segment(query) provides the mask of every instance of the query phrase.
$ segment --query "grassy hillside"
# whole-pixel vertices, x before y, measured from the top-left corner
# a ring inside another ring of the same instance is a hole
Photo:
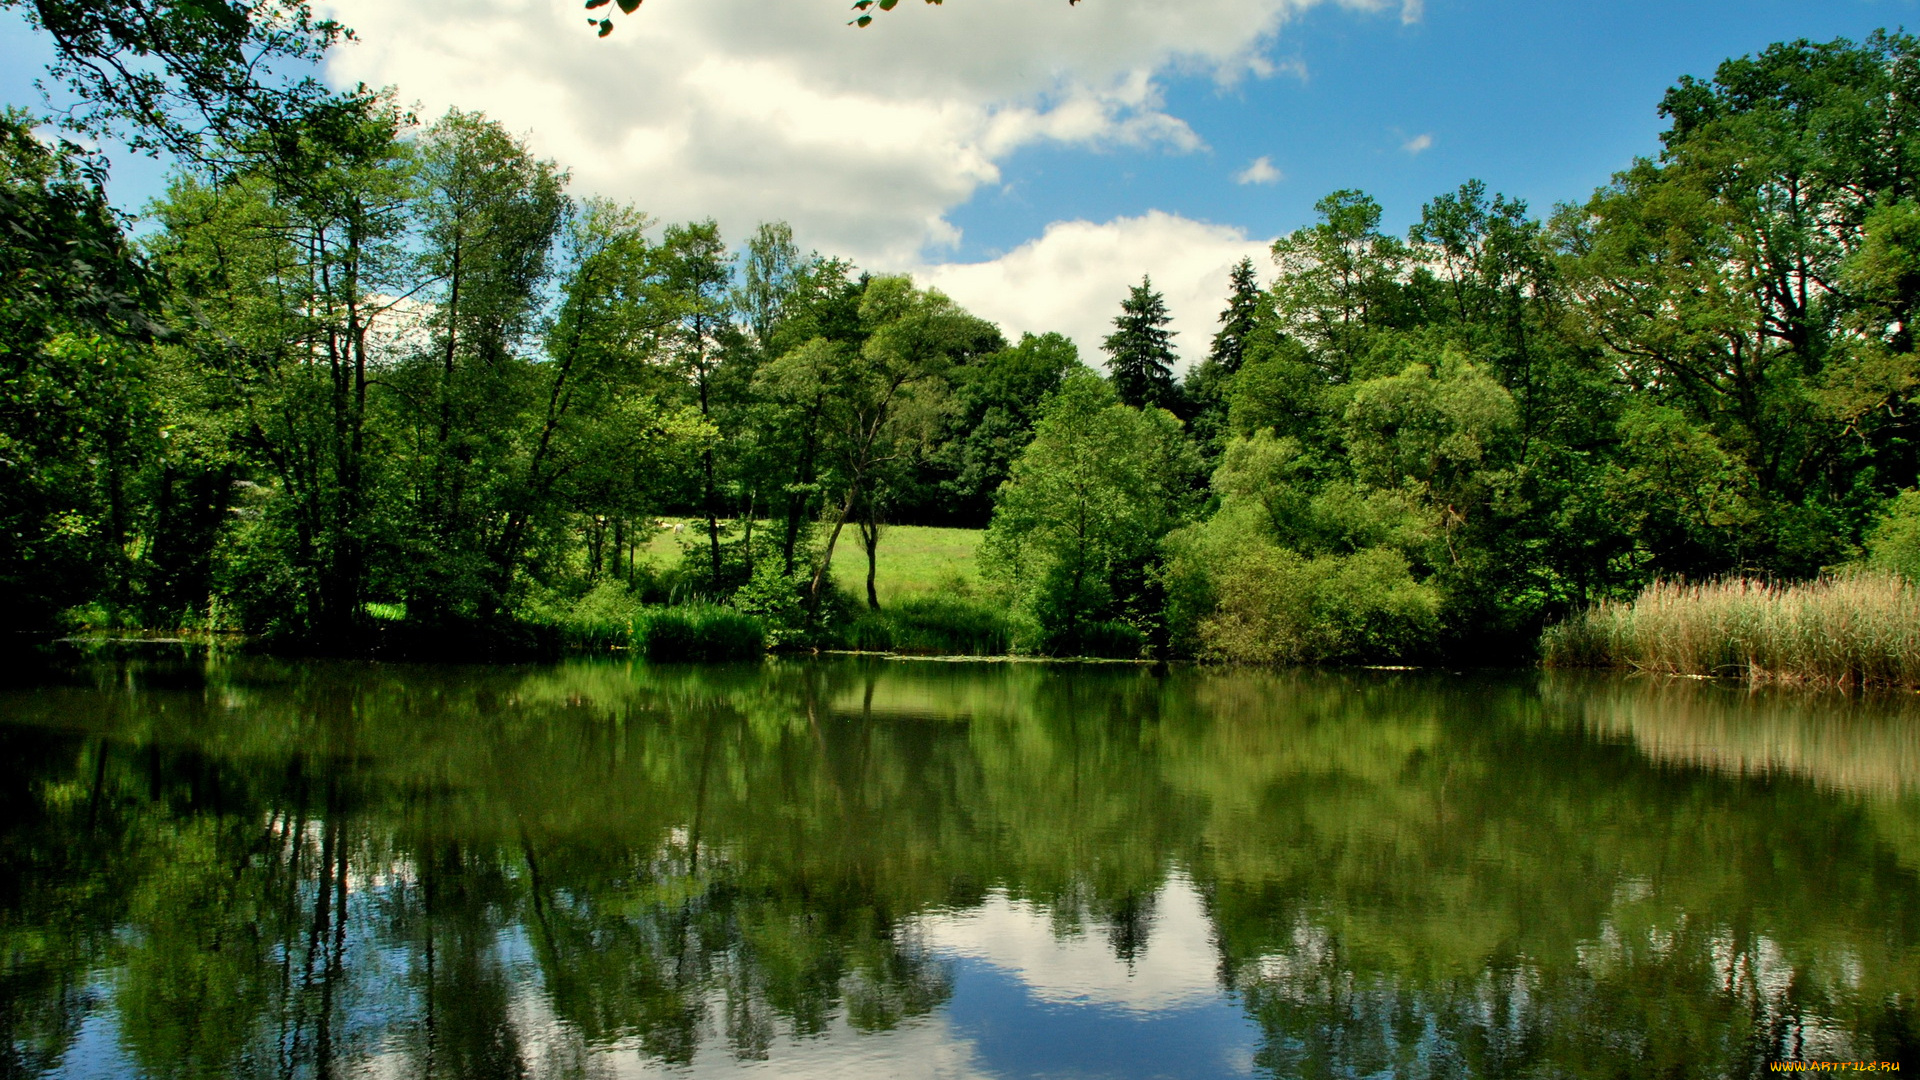
[[[876,587],[883,607],[895,598],[931,592],[957,578],[972,583],[977,579],[976,554],[985,530],[912,526],[886,526],[878,549]],[[864,597],[865,557],[856,532],[850,525],[843,533],[835,551],[834,572],[842,587]],[[654,536],[647,551],[656,566],[668,566],[679,559],[682,545],[700,539],[691,528],[677,535],[670,528]],[[662,519],[669,527],[680,519]],[[755,530],[771,526],[763,521]]]

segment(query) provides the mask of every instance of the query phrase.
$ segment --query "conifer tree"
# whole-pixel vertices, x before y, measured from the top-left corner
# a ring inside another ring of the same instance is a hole
[[[1213,339],[1208,361],[1219,368],[1222,374],[1232,374],[1241,367],[1249,339],[1255,327],[1258,314],[1260,290],[1258,279],[1250,257],[1243,257],[1230,273],[1230,294],[1228,304],[1219,317],[1221,327]]]
[[[1110,355],[1109,367],[1113,384],[1122,402],[1131,406],[1172,406],[1175,396],[1172,369],[1175,358],[1171,342],[1174,332],[1164,329],[1171,321],[1162,295],[1152,289],[1150,277],[1143,276],[1142,283],[1131,288],[1129,295],[1122,303],[1122,312],[1114,321],[1116,330],[1104,339],[1103,350]]]

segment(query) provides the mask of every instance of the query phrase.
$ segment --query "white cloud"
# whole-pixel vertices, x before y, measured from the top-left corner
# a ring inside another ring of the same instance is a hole
[[[1108,0],[1072,7],[1057,0],[970,0],[937,8],[906,4],[863,31],[847,27],[848,0],[651,0],[633,16],[616,15],[613,35],[596,39],[577,0],[327,0],[325,13],[356,28],[360,40],[333,53],[328,71],[337,82],[393,85],[429,119],[453,105],[484,111],[572,170],[575,190],[631,200],[664,220],[714,216],[736,237],[762,219],[789,219],[803,244],[869,261],[910,261],[958,236],[945,214],[995,182],[1007,154],[1036,143],[1191,152],[1204,144],[1185,122],[1165,111],[1157,79],[1172,71],[1210,73],[1221,79],[1291,70],[1262,57],[1280,26],[1295,12],[1325,1],[1377,13],[1392,10],[1394,0]]]
[[[1084,221],[1056,222],[1040,237],[992,261],[920,266],[915,278],[947,293],[972,312],[999,323],[1010,337],[1025,332],[1059,331],[1075,339],[1085,361],[1098,367],[1105,359],[1099,348],[1128,289],[1146,273],[1167,300],[1177,349],[1186,365],[1199,361],[1207,351],[1227,295],[1229,270],[1240,258],[1250,256],[1262,266],[1268,242],[1248,237],[1244,231],[1152,210],[1140,217],[1122,217],[1100,224]]]
[[[1273,165],[1268,156],[1261,156],[1253,161],[1244,169],[1234,175],[1235,182],[1242,185],[1253,184],[1272,184],[1284,179],[1283,173]]]
[[[1401,148],[1410,155],[1417,155],[1430,148],[1434,142],[1433,135],[1424,133],[1407,140]]]

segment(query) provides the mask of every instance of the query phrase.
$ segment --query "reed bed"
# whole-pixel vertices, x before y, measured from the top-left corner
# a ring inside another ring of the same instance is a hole
[[[1920,688],[1920,591],[1903,575],[1878,570],[1860,570],[1789,585],[1738,576],[1700,584],[1655,581],[1630,602],[1605,602],[1547,631],[1542,640],[1543,662],[1550,667],[1613,667],[1676,675],[1842,687],[1873,686]]]

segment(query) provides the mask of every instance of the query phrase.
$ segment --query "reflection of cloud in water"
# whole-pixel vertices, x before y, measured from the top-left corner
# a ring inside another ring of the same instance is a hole
[[[1148,1011],[1212,1001],[1220,993],[1217,978],[1218,961],[1211,923],[1191,882],[1176,874],[1152,902],[1153,915],[1144,947],[1135,954],[1131,964],[1119,958],[1105,933],[1083,932],[1062,938],[1046,908],[994,892],[979,907],[920,918],[915,929],[922,943],[934,951],[983,960],[1018,977],[1038,999],[1056,1002],[1085,1002]]]
[[[633,1050],[602,1055],[589,1075],[613,1078],[666,1076],[686,1078],[757,1076],[810,1080],[849,1077],[883,1077],[904,1080],[973,1080],[989,1075],[976,1065],[974,1043],[954,1033],[945,1017],[937,1013],[884,1033],[857,1032],[840,1019],[817,1037],[782,1037],[770,1048],[766,1060],[743,1061],[731,1054],[721,1040],[703,1048],[690,1065],[667,1065]]]

